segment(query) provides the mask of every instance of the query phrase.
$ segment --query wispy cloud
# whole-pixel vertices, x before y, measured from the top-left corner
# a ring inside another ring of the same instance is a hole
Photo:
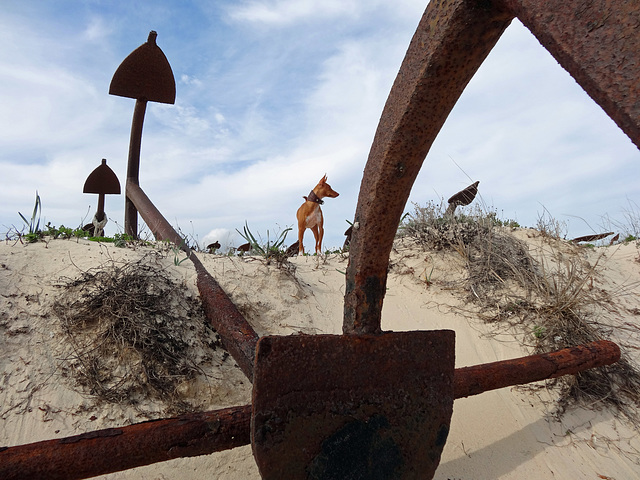
[[[324,18],[355,14],[363,7],[363,3],[353,0],[328,0],[321,2],[313,0],[277,0],[265,1],[251,0],[241,2],[237,5],[232,6],[228,11],[230,16],[233,20],[279,26],[291,25],[310,18]]]

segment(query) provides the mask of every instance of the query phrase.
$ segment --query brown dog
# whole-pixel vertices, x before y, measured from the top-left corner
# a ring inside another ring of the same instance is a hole
[[[323,203],[322,198],[328,197],[333,198],[339,196],[338,192],[334,191],[329,184],[326,183],[327,177],[325,175],[311,192],[308,197],[304,196],[305,201],[297,211],[298,229],[299,255],[304,255],[303,239],[304,233],[307,228],[311,229],[314,235],[316,243],[315,248],[316,254],[321,254],[322,241],[324,233],[322,212],[320,206]]]

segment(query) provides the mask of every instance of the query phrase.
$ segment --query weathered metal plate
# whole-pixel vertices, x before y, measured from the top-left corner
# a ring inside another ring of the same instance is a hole
[[[101,165],[93,170],[86,180],[83,189],[83,193],[106,194],[121,194],[121,189],[119,181],[116,175],[110,167],[106,164],[106,159],[102,159]]]
[[[268,336],[260,339],[257,346],[253,388],[252,439],[253,452],[263,479],[340,479],[355,478],[398,479],[432,479],[448,434],[453,404],[453,385],[455,332],[448,330],[433,331],[391,332],[379,335],[361,335]]]
[[[115,72],[110,85],[109,94],[154,102],[175,104],[176,89],[174,76],[168,60],[156,43],[157,32],[151,31],[147,41],[126,57]]]

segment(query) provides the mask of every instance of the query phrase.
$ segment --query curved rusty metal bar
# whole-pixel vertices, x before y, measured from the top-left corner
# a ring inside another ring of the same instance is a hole
[[[570,1],[561,0],[495,0],[495,3],[512,12],[533,34],[540,42],[633,141],[636,146],[640,147],[640,67],[640,9],[637,2],[623,2],[608,0]]]
[[[468,83],[511,21],[513,15],[492,8],[490,2],[478,0],[446,0],[429,3],[411,42],[380,119],[361,184],[350,247],[350,257],[346,277],[343,332],[349,334],[380,333],[382,303],[385,292],[389,255],[401,216],[412,186],[428,151],[449,114]]]
[[[412,40],[382,114],[365,169],[355,215],[346,280],[343,332],[352,334],[380,332],[381,311],[386,285],[388,259],[399,220],[420,167],[436,136],[466,85],[515,15],[521,20],[558,61],[636,144],[640,148],[640,100],[636,94],[640,86],[640,37],[637,33],[640,25],[640,10],[636,3],[599,0],[568,2],[561,0],[446,0],[430,2]]]

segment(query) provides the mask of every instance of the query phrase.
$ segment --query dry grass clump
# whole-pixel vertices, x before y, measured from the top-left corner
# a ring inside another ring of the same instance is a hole
[[[474,237],[480,234],[488,232],[491,227],[491,218],[485,215],[481,218],[477,218],[472,215],[463,215],[455,217],[445,216],[445,208],[443,203],[437,204],[430,201],[424,208],[414,204],[414,213],[406,214],[399,228],[398,235],[402,237],[408,236],[414,239],[419,245],[428,250],[440,250],[450,248],[457,249],[461,246],[469,245]]]
[[[153,252],[134,262],[119,264],[114,262],[100,268],[85,272],[77,279],[68,282],[52,308],[59,320],[64,336],[63,370],[72,376],[83,391],[108,402],[138,405],[149,399],[165,402],[167,413],[180,413],[192,410],[188,400],[179,393],[179,386],[203,373],[200,366],[220,344],[219,336],[209,327],[199,302],[187,295],[186,286],[175,283],[158,260],[159,253]]]
[[[627,353],[634,347],[624,342],[624,335],[615,336],[616,328],[604,321],[603,312],[612,307],[612,298],[602,291],[593,287],[593,280],[597,275],[597,264],[591,265],[584,259],[579,248],[559,240],[555,230],[542,232],[542,238],[546,239],[544,255],[533,256],[525,243],[517,239],[494,214],[482,216],[481,212],[454,218],[442,217],[442,209],[430,204],[423,208],[416,207],[416,213],[401,226],[402,234],[411,236],[426,249],[451,249],[462,255],[466,262],[468,272],[465,287],[476,307],[472,313],[500,330],[508,329],[516,332],[519,339],[535,353],[544,353],[612,337],[620,345],[623,355],[621,360],[615,364],[551,380],[546,383],[558,391],[557,412],[562,413],[571,405],[612,406],[633,422],[640,423],[637,407],[640,401],[640,370]],[[636,335],[640,334],[640,326],[626,325]]]

